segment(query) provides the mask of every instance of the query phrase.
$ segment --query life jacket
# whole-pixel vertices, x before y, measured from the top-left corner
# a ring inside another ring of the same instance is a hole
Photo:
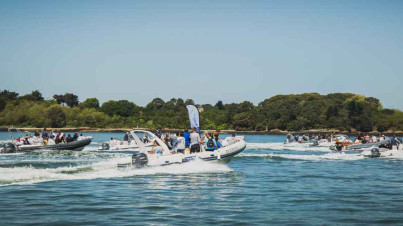
[[[206,150],[214,150],[215,146],[214,143],[213,138],[209,138],[206,145]]]

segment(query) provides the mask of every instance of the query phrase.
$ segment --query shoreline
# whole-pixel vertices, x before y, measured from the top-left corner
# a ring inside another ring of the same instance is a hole
[[[318,129],[295,131],[284,131],[276,129],[266,131],[248,131],[226,130],[220,130],[221,133],[226,134],[232,134],[232,133],[248,135],[286,135],[290,133],[293,134],[323,134],[340,133],[352,135],[365,133],[366,134],[375,135],[379,134],[392,135],[403,136],[403,131],[392,131],[390,130],[382,132],[375,131],[369,132],[349,131],[345,131],[330,129]],[[153,131],[155,129],[145,128],[102,128],[80,127],[72,127],[56,128],[52,128],[48,127],[47,130],[60,130],[64,132],[90,132],[94,133],[107,132],[124,132],[136,129]],[[22,131],[30,131],[28,132],[42,131],[43,128],[23,127],[15,127]],[[171,132],[171,133],[183,131],[183,129],[164,128],[160,131],[165,132]],[[8,127],[0,127],[0,131],[4,132],[8,132]]]

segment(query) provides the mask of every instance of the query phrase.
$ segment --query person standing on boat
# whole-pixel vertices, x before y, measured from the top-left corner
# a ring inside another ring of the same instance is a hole
[[[185,139],[185,148],[189,148],[190,144],[190,135],[188,131],[189,130],[185,130],[183,134],[183,136]]]
[[[46,128],[45,127],[42,133],[42,137],[44,145],[47,145],[48,143],[48,141],[49,137],[48,132]]]
[[[192,130],[193,130],[191,134],[190,135],[190,152],[193,153],[200,152],[200,136],[198,132],[197,134],[196,127],[193,127]]]
[[[392,149],[391,147],[392,151],[393,150],[395,146],[397,150],[398,149],[397,146],[397,142],[396,135],[395,135],[391,138],[390,142],[391,142]]]
[[[178,136],[177,138],[178,133],[175,134],[175,132],[171,137],[172,148],[172,152],[175,153],[177,152],[178,140]]]
[[[185,146],[185,137],[184,139],[182,132],[180,135],[177,131],[176,136],[177,134],[177,142],[178,140],[177,148],[177,153],[181,153],[184,154]]]
[[[124,135],[124,141],[129,141],[129,132],[125,132],[127,133]]]

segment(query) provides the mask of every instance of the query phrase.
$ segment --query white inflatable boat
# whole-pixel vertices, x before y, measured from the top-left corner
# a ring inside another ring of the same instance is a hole
[[[183,153],[173,153],[164,142],[151,132],[142,130],[136,130],[130,132],[136,142],[139,146],[141,152],[133,154],[132,158],[130,163],[126,163],[118,164],[118,167],[127,167],[140,168],[145,167],[166,165],[173,164],[180,164],[188,162],[193,160],[200,159],[206,161],[214,161],[227,162],[234,156],[245,150],[246,144],[243,137],[236,137],[230,142],[222,142],[228,144],[214,151],[207,151],[202,148],[200,152],[191,154],[189,153],[181,154]],[[146,147],[144,143],[141,141],[137,135],[139,133],[146,134],[158,144],[158,146],[150,147]],[[158,151],[155,152],[154,148],[158,147]]]

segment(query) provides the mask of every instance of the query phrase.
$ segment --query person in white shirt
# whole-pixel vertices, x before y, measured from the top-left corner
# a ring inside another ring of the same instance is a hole
[[[84,140],[87,138],[82,135],[84,134],[80,134],[80,136],[76,139],[79,141]]]
[[[374,134],[371,139],[372,141],[372,143],[376,143],[377,142],[377,138]]]
[[[190,152],[193,153],[200,152],[200,137],[199,133],[196,132],[196,128],[194,127],[192,128],[193,132],[190,135]]]
[[[176,148],[177,153],[181,153],[184,154],[185,146],[185,138],[183,137],[183,133],[181,133],[177,135],[177,150]]]

